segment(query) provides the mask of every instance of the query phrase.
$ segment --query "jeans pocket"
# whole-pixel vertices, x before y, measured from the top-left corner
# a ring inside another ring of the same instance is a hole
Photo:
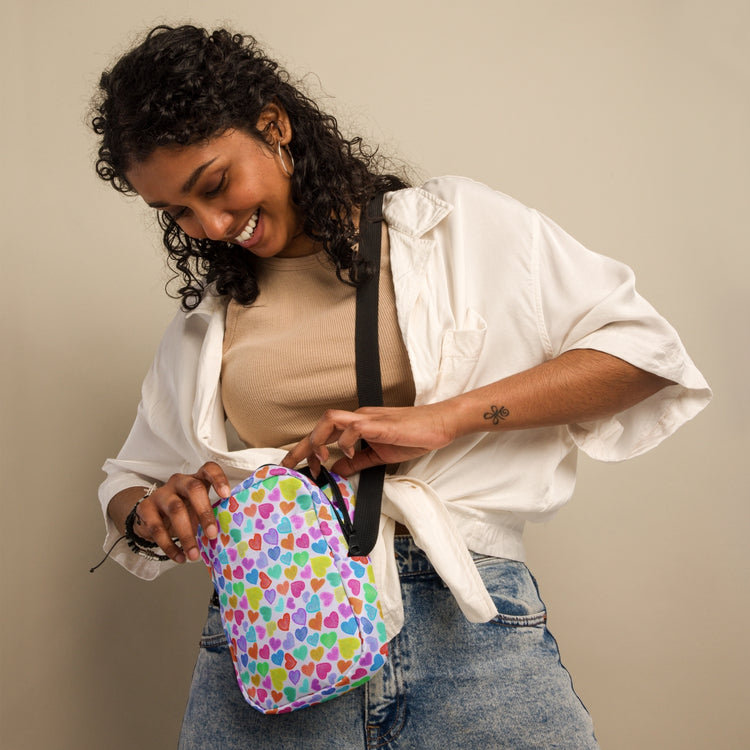
[[[220,609],[212,604],[208,610],[208,615],[203,630],[199,644],[201,648],[211,651],[220,651],[228,649],[227,639],[222,624],[222,619]]]
[[[508,627],[543,627],[547,619],[546,609],[539,596],[535,580],[526,566],[518,561],[482,556],[475,556],[475,563],[490,595],[499,613],[487,624]]]

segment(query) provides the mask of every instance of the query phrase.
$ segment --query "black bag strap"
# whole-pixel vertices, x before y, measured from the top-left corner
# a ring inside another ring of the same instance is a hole
[[[378,193],[362,211],[360,218],[359,235],[359,252],[372,272],[367,282],[357,288],[355,330],[355,356],[359,406],[379,406],[383,405],[378,334],[378,307],[382,225],[383,193]],[[361,470],[354,515],[354,532],[349,541],[349,556],[368,555],[374,546],[378,535],[385,467],[381,465]],[[366,447],[366,441],[362,440],[362,448]]]

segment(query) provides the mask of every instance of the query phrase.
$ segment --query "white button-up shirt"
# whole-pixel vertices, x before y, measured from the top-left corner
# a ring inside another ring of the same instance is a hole
[[[676,332],[635,290],[633,273],[627,266],[584,248],[545,216],[485,186],[463,178],[447,177],[384,196],[384,217],[388,229],[397,314],[412,369],[418,405],[440,401],[532,367],[572,349],[589,348],[609,353],[675,383],[618,415],[586,424],[467,435],[447,446],[401,465],[396,475],[386,480],[380,538],[373,557],[390,635],[400,628],[400,599],[391,543],[394,520],[405,522],[455,595],[465,614],[475,622],[490,619],[496,612],[467,551],[523,560],[522,530],[526,521],[547,519],[569,499],[574,489],[577,448],[598,460],[622,460],[648,451],[702,409],[710,399],[710,388],[687,354]],[[243,448],[226,424],[219,389],[226,301],[208,292],[196,310],[178,314],[167,329],[145,381],[135,424],[117,459],[107,460],[100,498],[107,526],[106,549],[118,536],[105,510],[111,497],[124,488],[167,481],[174,472],[192,473],[210,459],[222,466],[231,482],[239,482],[262,463],[279,463],[286,451],[270,448]],[[173,564],[147,561],[120,545],[112,556],[139,577],[151,579]]]

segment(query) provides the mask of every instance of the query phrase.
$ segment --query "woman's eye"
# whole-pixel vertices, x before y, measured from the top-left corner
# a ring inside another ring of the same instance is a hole
[[[205,192],[205,196],[209,198],[216,196],[223,188],[225,183],[225,173],[222,173],[220,181],[213,188],[209,189]]]
[[[178,222],[187,215],[188,209],[186,208],[181,208],[174,210],[165,210],[164,213],[168,215],[173,221]]]

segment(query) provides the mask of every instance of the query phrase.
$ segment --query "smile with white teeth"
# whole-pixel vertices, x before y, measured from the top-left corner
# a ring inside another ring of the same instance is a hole
[[[248,241],[253,236],[257,223],[259,215],[259,210],[256,210],[241,233],[235,237],[235,242],[242,243]]]

